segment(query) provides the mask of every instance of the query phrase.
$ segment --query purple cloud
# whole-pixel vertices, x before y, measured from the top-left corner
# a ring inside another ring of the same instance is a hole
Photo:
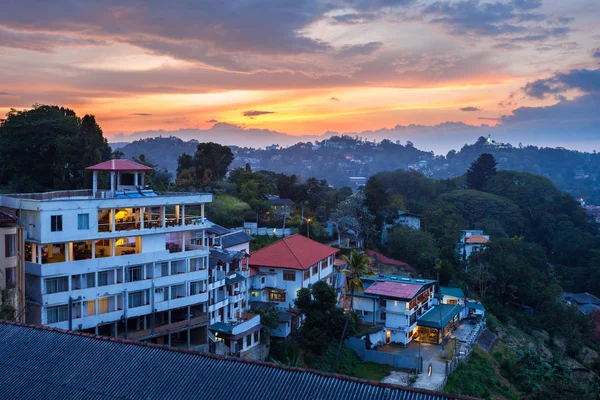
[[[467,106],[469,107],[464,107],[459,109],[460,111],[467,112],[471,112],[482,111],[482,109],[477,107],[471,106]]]
[[[263,115],[272,114],[276,112],[268,111],[250,110],[248,111],[244,111],[242,114],[242,115],[247,117],[251,117],[251,118]]]

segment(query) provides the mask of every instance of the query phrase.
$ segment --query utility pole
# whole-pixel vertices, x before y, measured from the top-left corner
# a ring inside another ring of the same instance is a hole
[[[441,342],[442,356],[443,358],[445,354],[444,347],[444,330],[442,316],[442,297],[440,288],[440,284],[439,275],[441,267],[441,263],[436,262],[437,275],[438,293],[438,305],[440,312],[440,336]]]

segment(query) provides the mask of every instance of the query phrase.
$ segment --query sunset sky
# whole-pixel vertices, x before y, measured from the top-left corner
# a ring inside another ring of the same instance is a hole
[[[4,0],[0,10],[0,114],[4,115],[10,108],[25,109],[36,103],[69,106],[79,114],[94,113],[107,136],[149,130],[208,129],[217,121],[253,128],[264,128],[292,134],[321,134],[327,131],[356,132],[410,124],[435,125],[449,120],[474,125],[537,121],[563,114],[568,122],[575,107],[579,122],[596,122],[600,95],[600,0],[426,1],[412,0],[216,1],[40,1]]]

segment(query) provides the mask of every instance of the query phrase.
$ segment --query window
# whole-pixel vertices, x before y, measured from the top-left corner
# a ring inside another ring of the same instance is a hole
[[[89,228],[89,214],[78,214],[78,230],[88,230]]]
[[[16,267],[12,267],[14,268],[6,268],[5,271],[5,288],[7,289],[11,289],[16,287]]]
[[[194,295],[199,294],[202,292],[202,281],[196,281],[190,283],[190,295]]]
[[[62,215],[54,215],[52,216],[51,217],[51,231],[54,232],[58,232],[62,231]]]
[[[251,293],[251,297],[260,297],[260,292],[258,291],[252,291]]]
[[[281,302],[285,302],[286,300],[286,291],[276,290],[272,290],[270,291],[269,292],[269,299],[270,301]]]
[[[317,274],[318,272],[318,265],[314,265],[312,268],[312,274],[313,276]]]
[[[140,291],[136,292],[132,292],[128,294],[128,308],[132,308],[139,307],[144,305],[144,291]]]
[[[133,282],[142,280],[142,266],[134,266],[132,267],[128,267],[127,270],[127,282]]]
[[[295,281],[296,279],[296,273],[292,271],[284,271],[283,274],[283,280],[286,281]]]
[[[98,313],[100,314],[104,314],[109,312],[109,298],[107,297],[103,298],[99,298],[98,301]]]
[[[161,275],[162,277],[170,275],[169,274],[169,264],[168,262],[164,262],[160,264],[161,271]]]
[[[83,276],[85,284],[85,286],[84,288],[91,288],[95,287],[95,274],[93,273],[83,274]]]
[[[387,303],[386,299],[381,299],[380,301],[380,305],[383,307],[384,307],[388,304]]]
[[[246,347],[250,347],[252,344],[252,335],[248,335],[246,338]]]
[[[98,272],[98,286],[105,286],[109,285],[109,273],[112,273],[112,271],[100,271],[102,272]]]
[[[310,277],[310,269],[306,269],[308,270],[305,270],[303,274],[303,278],[304,280],[308,280]]]
[[[447,303],[445,304],[455,305],[459,302],[456,300],[447,300]]]
[[[88,316],[92,316],[95,315],[95,301],[93,300],[89,300],[91,301],[84,301],[83,303],[83,307],[86,308],[87,308],[87,314]]]
[[[68,320],[68,305],[63,305],[61,306],[47,307],[47,323],[49,324],[56,323]]]
[[[5,235],[5,257],[14,257],[15,255],[15,245],[16,235],[14,234],[9,234]]]
[[[46,294],[58,293],[68,291],[68,277],[61,277],[57,278],[46,278]]]
[[[386,320],[386,314],[387,313],[383,312],[381,314],[381,320]]]
[[[259,330],[256,330],[254,333],[254,341],[256,344],[259,340]]]

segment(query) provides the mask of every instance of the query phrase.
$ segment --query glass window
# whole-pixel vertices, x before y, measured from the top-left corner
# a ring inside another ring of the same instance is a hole
[[[89,214],[78,214],[78,230],[85,230],[89,229]]]
[[[16,287],[16,267],[12,267],[14,268],[6,268],[5,271],[5,288],[7,289],[11,289]]]
[[[112,271],[100,271],[102,272],[98,272],[98,286],[105,286],[109,284],[109,272],[112,273]]]
[[[308,280],[310,277],[310,269],[308,269],[304,271],[303,276],[304,280]]]
[[[252,344],[252,335],[248,335],[246,338],[246,347],[250,347]]]
[[[293,271],[284,271],[283,274],[283,280],[286,281],[295,281],[296,279],[296,273]]]
[[[84,274],[85,289],[86,288],[90,288],[95,287],[95,274],[93,273],[87,273],[89,274]]]
[[[316,265],[312,267],[312,275],[316,275],[318,272],[318,265]]]
[[[143,305],[144,305],[144,291],[139,291],[137,292],[132,292],[128,294],[128,308],[132,308],[139,307]]]
[[[61,306],[47,307],[47,323],[49,324],[56,323],[68,320],[68,305],[63,305]]]
[[[44,281],[46,281],[46,294],[58,293],[68,291],[68,277],[59,277],[57,278],[48,278]]]
[[[54,215],[52,216],[51,217],[51,231],[53,232],[57,232],[62,231],[62,215]]]
[[[269,299],[270,301],[281,302],[285,302],[286,300],[286,291],[279,291],[271,290],[273,291],[269,291]]]
[[[14,234],[9,234],[5,235],[5,257],[14,257],[15,255],[15,251],[16,235]]]
[[[168,262],[164,262],[160,264],[161,271],[161,275],[162,277],[170,275],[169,274],[169,264]]]
[[[99,298],[98,301],[98,313],[100,314],[104,314],[109,312],[109,298],[107,297],[103,298]]]
[[[92,316],[95,315],[95,301],[93,300],[89,300],[91,301],[84,301],[83,303],[83,307],[86,308],[87,308],[87,314],[88,316]]]
[[[138,281],[142,280],[142,266],[135,266],[131,267],[127,267],[127,282],[131,282]]]
[[[199,294],[202,292],[202,281],[196,281],[190,283],[190,295],[194,295]]]

